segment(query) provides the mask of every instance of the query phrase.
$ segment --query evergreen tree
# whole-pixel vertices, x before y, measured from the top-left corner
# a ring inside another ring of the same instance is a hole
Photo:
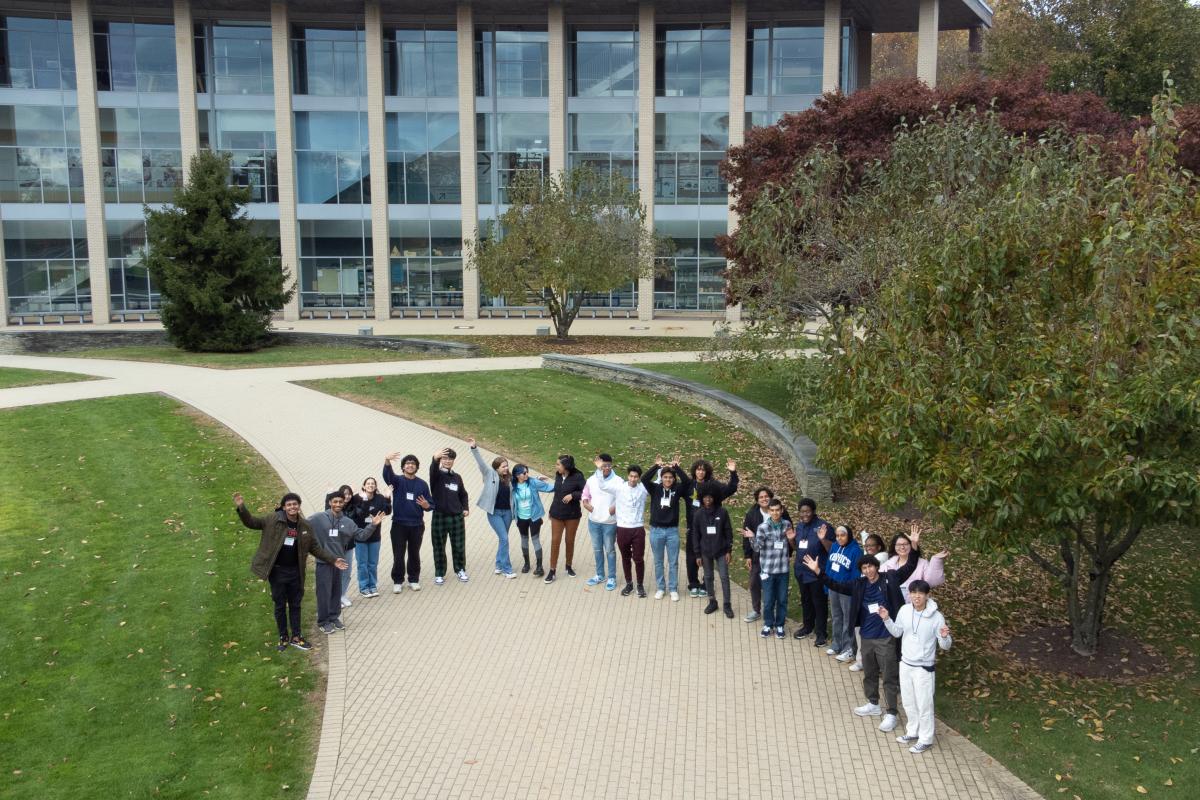
[[[242,207],[251,198],[248,187],[229,187],[230,156],[203,150],[192,159],[188,183],[176,191],[173,206],[146,212],[148,255],[144,261],[163,298],[162,320],[170,342],[183,349],[193,351],[239,352],[257,349],[268,342],[271,315],[291,298],[295,289],[285,288],[285,278],[270,240],[255,235]]]

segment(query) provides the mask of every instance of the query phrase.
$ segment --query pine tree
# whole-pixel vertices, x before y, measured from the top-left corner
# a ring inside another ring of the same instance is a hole
[[[251,199],[249,188],[228,186],[230,164],[229,155],[203,151],[192,159],[188,183],[176,191],[173,205],[160,210],[146,210],[148,254],[144,262],[163,296],[162,320],[170,342],[188,351],[236,352],[254,350],[268,343],[271,315],[290,299],[295,289],[285,288],[285,279],[270,241],[254,234],[242,206]]]

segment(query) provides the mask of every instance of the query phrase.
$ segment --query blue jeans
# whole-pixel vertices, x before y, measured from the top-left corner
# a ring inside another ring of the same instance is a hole
[[[678,588],[678,559],[680,547],[680,537],[678,528],[652,527],[649,530],[650,547],[653,555],[656,580],[658,590],[676,592]],[[664,554],[669,564],[669,587],[664,567]]]
[[[597,523],[589,519],[588,523],[589,531],[592,540],[596,570],[596,575],[616,580],[616,523]],[[605,570],[605,561],[607,561],[607,574]]]
[[[368,590],[375,590],[377,586],[377,573],[378,559],[381,542],[356,542],[354,549],[358,563],[357,578],[360,593],[364,593]],[[350,572],[349,568],[346,573]]]
[[[513,518],[512,510],[499,510],[494,513],[487,515],[488,522],[498,537],[498,544],[495,562],[495,567],[505,574],[513,572],[509,552],[509,531]]]
[[[351,575],[354,572],[355,554],[357,543],[353,543],[354,546],[347,548],[343,556],[347,562],[348,566],[346,570],[340,572],[340,582],[343,596],[348,592]]]
[[[784,626],[786,618],[790,577],[787,572],[771,575],[762,580],[762,601],[764,625],[771,627],[780,627]]]

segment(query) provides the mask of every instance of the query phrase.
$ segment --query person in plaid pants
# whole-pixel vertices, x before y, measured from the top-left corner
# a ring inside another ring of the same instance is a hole
[[[467,582],[465,546],[465,519],[469,514],[469,500],[462,476],[452,470],[457,455],[451,448],[444,448],[435,454],[430,467],[429,486],[434,499],[431,521],[431,533],[435,570],[435,585],[444,585],[447,565],[445,547],[448,538],[450,542],[454,570],[460,581]]]

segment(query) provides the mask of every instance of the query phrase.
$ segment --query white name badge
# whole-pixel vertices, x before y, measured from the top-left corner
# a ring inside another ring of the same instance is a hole
[[[869,603],[868,606],[868,611],[873,614],[877,613],[880,607],[879,603]]]
[[[831,570],[835,572],[840,572],[841,569],[841,565],[837,563],[831,563],[830,566]]]
[[[336,528],[332,528],[329,532],[329,536],[332,538],[337,537],[339,534],[339,530]]]
[[[405,499],[409,501],[413,501],[415,499],[413,493],[406,493],[405,498]]]
[[[807,549],[808,543],[808,539],[800,539],[796,541],[796,545],[798,549]]]
[[[670,507],[670,500],[666,497],[662,497],[660,500],[660,507],[666,508]]]
[[[692,506],[699,508],[701,504],[699,499],[693,499],[692,502]]]
[[[295,542],[295,537],[286,537],[284,544],[286,546],[294,546]]]
[[[784,542],[780,541],[776,541],[778,542],[774,542],[773,547],[774,550],[783,550],[785,546]]]
[[[765,581],[766,580],[770,577],[768,573],[764,572],[760,573],[760,579]]]
[[[459,487],[456,483],[454,484],[446,484],[445,487],[448,491],[457,492]]]
[[[716,526],[706,526],[706,533],[711,535],[716,534],[717,530]]]

